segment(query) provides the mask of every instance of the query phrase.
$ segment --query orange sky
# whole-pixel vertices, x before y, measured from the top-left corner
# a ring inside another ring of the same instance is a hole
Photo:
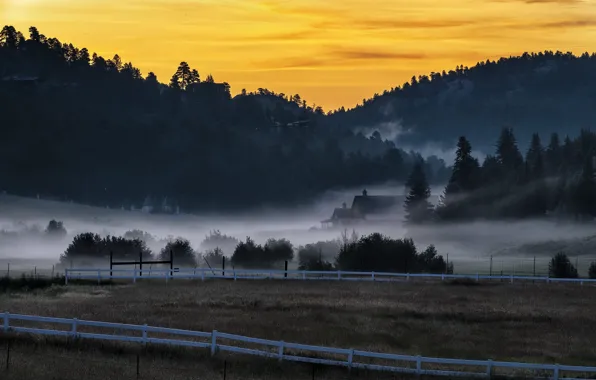
[[[27,35],[28,26],[35,25],[44,34],[109,57],[117,53],[126,61],[132,61],[145,74],[153,70],[162,82],[167,82],[180,61],[185,60],[205,78],[210,73],[219,81],[230,82],[234,95],[244,88],[251,90],[261,87],[288,94],[297,93],[327,110],[341,106],[351,107],[377,92],[401,84],[413,75],[453,68],[459,64],[471,65],[487,58],[493,59],[526,51],[559,50],[576,52],[596,51],[596,0],[194,0],[0,0],[0,23],[13,25]]]

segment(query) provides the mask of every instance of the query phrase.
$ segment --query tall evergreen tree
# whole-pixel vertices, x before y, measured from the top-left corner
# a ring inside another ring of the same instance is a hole
[[[527,152],[526,157],[526,161],[528,169],[529,180],[532,181],[537,180],[543,178],[544,174],[544,160],[543,162],[544,151],[538,134],[533,134],[530,146]]]
[[[562,154],[561,149],[559,135],[556,133],[552,133],[549,144],[546,150],[545,157],[545,162],[547,170],[547,175],[552,175],[556,174],[560,170]]]
[[[580,180],[578,182],[575,187],[572,201],[573,207],[573,212],[576,218],[581,219],[593,219],[596,215],[596,181],[594,177],[594,173],[593,158],[588,156],[585,160]]]
[[[504,172],[504,175],[509,178],[517,176],[523,164],[523,157],[518,149],[517,142],[512,129],[510,128],[503,128],[497,144],[496,156],[500,163]]]
[[[478,160],[471,155],[472,147],[468,140],[464,136],[460,137],[457,145],[456,156],[450,179],[441,198],[438,211],[442,219],[456,219],[468,216],[464,199],[469,198],[472,192],[478,187],[480,178],[479,177],[480,173]]]
[[[406,187],[409,189],[404,206],[406,213],[406,222],[409,224],[419,224],[432,221],[433,217],[433,208],[428,199],[431,195],[431,191],[425,175],[422,162],[418,161],[414,166],[412,171],[406,183]]]

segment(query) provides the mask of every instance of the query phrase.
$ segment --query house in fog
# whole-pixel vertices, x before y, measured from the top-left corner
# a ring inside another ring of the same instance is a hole
[[[342,208],[336,208],[330,218],[320,222],[323,228],[346,227],[365,224],[384,223],[395,223],[403,221],[404,213],[404,204],[406,197],[405,195],[396,196],[390,195],[369,195],[367,191],[363,190],[362,195],[355,196],[349,209],[344,202]],[[436,204],[438,200],[438,196],[431,196],[429,200],[432,204]]]
[[[374,196],[368,195],[367,191],[363,190],[362,195],[355,196],[349,209],[344,202],[342,208],[336,208],[330,218],[321,222],[324,228],[352,226],[368,222],[396,220],[403,208],[403,203],[406,196],[396,196],[382,195]]]

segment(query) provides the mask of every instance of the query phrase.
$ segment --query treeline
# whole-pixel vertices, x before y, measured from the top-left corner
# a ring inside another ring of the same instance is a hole
[[[345,188],[390,181],[403,181],[420,155],[400,149],[376,135],[355,134],[344,128],[324,127],[322,111],[317,106],[310,106],[298,95],[277,94],[265,89],[232,97],[228,83],[217,83],[211,75],[205,76],[186,62],[181,62],[164,86],[152,72],[144,76],[137,67],[117,56],[107,59],[88,50],[44,36],[34,27],[30,28],[28,38],[9,25],[0,31],[0,127],[2,131],[0,142],[0,190],[17,195],[51,197],[88,204],[121,208],[148,206],[154,210],[174,210],[191,211],[210,208],[220,211],[264,205],[288,205],[307,201],[330,189]],[[434,157],[424,162],[425,173],[431,182],[442,183],[448,174],[444,161]],[[305,122],[296,127],[286,123]],[[169,206],[161,207],[166,198]]]
[[[412,239],[393,239],[377,233],[360,237],[354,234],[350,237],[344,235],[342,240],[315,243],[296,248],[287,239],[269,239],[262,245],[249,238],[238,243],[229,257],[217,246],[202,253],[194,249],[189,241],[183,238],[171,239],[159,252],[153,253],[142,238],[132,238],[109,236],[103,238],[93,233],[84,233],[76,235],[60,259],[61,266],[105,266],[109,261],[110,254],[116,260],[137,261],[142,256],[144,260],[156,259],[167,260],[172,256],[175,266],[192,267],[213,267],[220,268],[224,262],[229,262],[233,268],[271,269],[283,269],[285,262],[291,262],[297,259],[299,270],[332,270],[393,272],[412,273],[453,273],[453,263],[447,263],[432,245],[422,251],[418,250]],[[327,248],[324,255],[322,249]]]
[[[329,118],[328,122],[349,127],[365,125],[375,125],[401,119],[403,127],[414,132],[400,136],[400,140],[413,146],[424,145],[431,141],[446,148],[452,145],[453,137],[464,135],[481,151],[488,151],[503,125],[515,125],[517,137],[524,143],[529,142],[534,132],[539,132],[544,140],[551,133],[556,131],[577,134],[581,128],[591,126],[596,118],[593,89],[596,84],[596,53],[575,54],[561,51],[544,51],[481,61],[471,67],[460,65],[450,70],[431,72],[425,75],[413,76],[410,81],[365,100],[354,109],[338,109]]]
[[[504,128],[496,144],[495,154],[486,156],[481,165],[477,158],[473,157],[471,143],[464,137],[460,137],[451,176],[437,207],[432,207],[428,201],[430,189],[420,166],[415,166],[408,181],[409,193],[405,205],[409,222],[416,224],[439,222],[467,221],[480,219],[527,218],[542,218],[548,216],[579,221],[593,220],[596,215],[596,182],[594,168],[596,153],[596,134],[584,129],[576,139],[567,136],[563,139],[556,133],[552,134],[547,145],[543,145],[538,134],[534,134],[530,146],[524,154],[520,153],[512,128]]]

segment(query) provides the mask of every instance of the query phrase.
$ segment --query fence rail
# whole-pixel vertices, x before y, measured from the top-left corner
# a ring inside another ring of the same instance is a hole
[[[13,314],[6,312],[2,314],[3,327],[2,331],[7,334],[12,332],[67,337],[74,339],[92,339],[131,342],[143,344],[159,344],[179,346],[205,348],[210,350],[212,356],[221,351],[225,351],[297,362],[303,362],[352,368],[424,375],[479,377],[489,378],[494,375],[495,369],[501,368],[518,371],[547,371],[553,373],[545,378],[556,380],[563,379],[596,379],[596,367],[576,366],[553,364],[522,363],[485,360],[476,360],[437,358],[372,352],[357,350],[317,346],[254,338],[238,335],[219,332],[215,330],[211,332],[204,332],[148,326],[84,320]],[[87,332],[80,332],[80,327],[110,328],[119,331],[133,331],[138,336]],[[16,321],[33,322],[65,325],[66,329],[62,330],[51,329],[46,326],[40,328],[16,326],[10,323]],[[382,359],[388,362],[395,361],[411,363],[413,367],[403,367],[385,364],[371,364],[358,361],[359,358]],[[149,337],[149,333],[170,334],[180,337],[203,338],[207,341],[200,341]],[[439,365],[455,365],[466,370],[447,370],[423,368],[424,364]],[[260,349],[241,347],[230,344],[222,344],[222,340],[256,344],[264,347]],[[317,357],[320,353],[337,355],[334,359]],[[561,376],[561,372],[569,372],[582,377],[569,377]],[[482,367],[483,372],[475,372],[467,367]],[[314,353],[305,357],[300,355],[304,351]],[[508,374],[499,376],[520,377]]]
[[[348,281],[392,281],[416,279],[439,279],[443,281],[448,279],[485,280],[494,280],[507,281],[512,283],[516,281],[527,281],[551,283],[558,282],[577,283],[581,285],[585,283],[594,284],[596,279],[578,278],[559,278],[506,275],[458,274],[399,273],[379,272],[333,271],[272,270],[264,269],[250,270],[244,269],[182,268],[173,270],[167,269],[149,269],[145,270],[135,269],[65,269],[65,283],[68,284],[69,280],[97,280],[100,284],[102,280],[121,279],[127,279],[135,282],[140,279],[165,279],[166,281],[177,278],[184,279],[213,279],[254,280],[275,279],[284,280],[325,280]]]

